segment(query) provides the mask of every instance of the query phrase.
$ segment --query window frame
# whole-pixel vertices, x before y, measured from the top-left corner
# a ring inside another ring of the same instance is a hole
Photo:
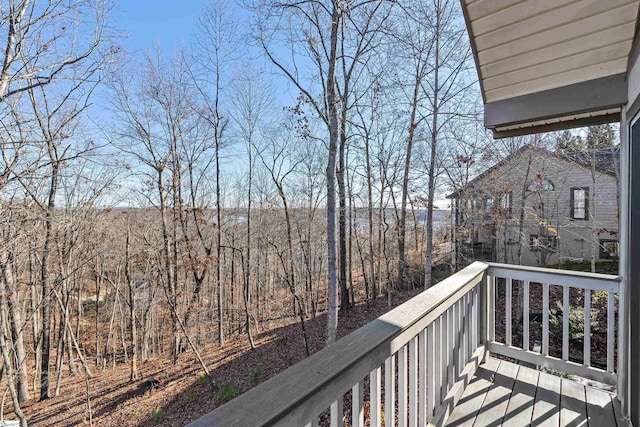
[[[545,179],[537,180],[531,182],[530,180],[527,187],[527,191],[532,192],[540,192],[555,191],[555,184],[551,180]]]
[[[490,197],[489,197],[485,199],[485,204],[486,210],[492,210],[494,207],[495,202],[494,198]]]
[[[507,218],[511,218],[512,217],[513,209],[513,191],[508,191],[510,192],[506,192],[502,193],[500,200],[500,208],[504,210],[506,212],[506,216]]]
[[[589,187],[572,187],[570,190],[570,218],[576,220],[589,220]],[[580,191],[584,191],[584,217],[576,217],[576,202],[575,198],[576,192],[582,190]]]

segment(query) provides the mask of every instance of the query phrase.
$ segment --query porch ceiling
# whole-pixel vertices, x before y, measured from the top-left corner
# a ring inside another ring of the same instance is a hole
[[[461,0],[476,62],[485,107],[485,125],[493,130],[496,136],[509,136],[618,120],[621,108],[627,101],[626,78],[627,66],[636,30],[639,0]]]

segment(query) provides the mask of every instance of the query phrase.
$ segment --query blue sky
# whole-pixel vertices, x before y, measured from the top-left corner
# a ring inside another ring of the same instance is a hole
[[[195,42],[198,20],[201,12],[208,4],[216,2],[227,2],[231,7],[235,6],[235,12],[243,15],[239,17],[239,25],[248,25],[248,14],[238,7],[238,0],[120,0],[120,4],[113,10],[112,21],[114,27],[123,38],[118,41],[133,55],[153,50],[159,44],[163,52],[170,52],[183,45],[188,45]],[[298,93],[297,89],[291,88],[286,79],[282,78],[276,78],[279,91],[279,99],[283,104],[290,105],[294,104]],[[256,59],[257,55],[253,49],[248,47],[238,53],[246,59],[250,58]],[[256,60],[265,67],[265,71],[272,76],[273,71],[268,63],[262,58]]]
[[[122,0],[115,10],[113,16],[116,29],[123,32],[126,37],[122,42],[130,51],[152,49],[158,41],[162,47],[170,50],[183,43],[187,43],[193,38],[194,28],[201,10],[210,0]]]

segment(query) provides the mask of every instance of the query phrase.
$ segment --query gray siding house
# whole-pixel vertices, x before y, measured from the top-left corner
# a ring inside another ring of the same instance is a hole
[[[563,155],[527,145],[487,170],[452,194],[452,228],[454,232],[454,258],[457,265],[477,259],[543,267],[557,264],[565,260],[577,260],[584,261],[617,259],[619,254],[618,235],[619,230],[618,149]]]

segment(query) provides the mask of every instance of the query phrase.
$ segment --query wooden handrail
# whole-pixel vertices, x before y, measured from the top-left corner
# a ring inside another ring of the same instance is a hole
[[[565,285],[576,288],[607,291],[608,292],[618,292],[621,280],[619,276],[595,273],[566,270],[544,268],[494,263],[488,262],[488,267],[487,274],[491,276],[500,277],[507,277],[517,280],[522,280],[531,282],[542,283]]]

